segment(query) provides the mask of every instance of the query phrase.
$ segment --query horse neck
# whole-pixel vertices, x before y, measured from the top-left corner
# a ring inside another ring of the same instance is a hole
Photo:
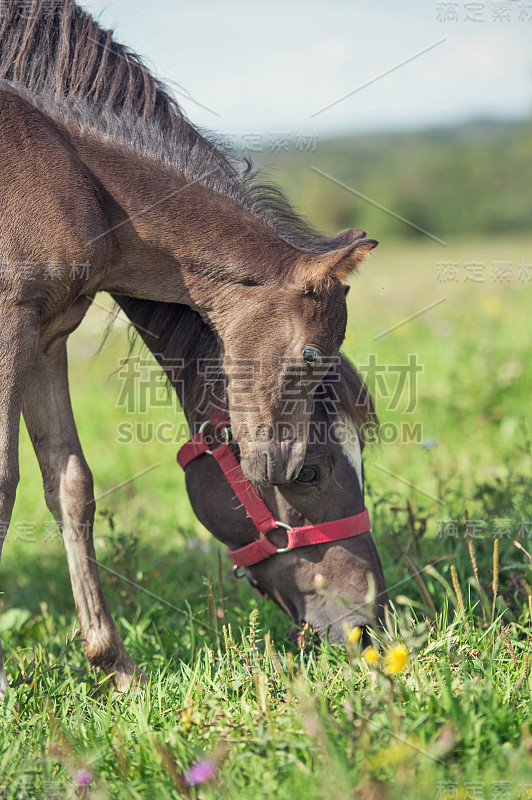
[[[136,331],[164,371],[177,394],[191,431],[195,429],[215,411],[228,413],[225,403],[221,406],[220,400],[225,397],[225,382],[222,376],[212,381],[212,369],[208,381],[202,380],[202,360],[207,359],[210,366],[221,364],[220,347],[216,336],[196,312],[183,305],[146,300],[113,294],[113,298],[132,323]],[[201,397],[202,407],[198,409],[198,402]]]
[[[118,245],[119,263],[114,265],[109,285],[102,288],[158,298],[144,282],[147,265],[151,265],[160,282],[169,272],[167,301],[181,302],[208,312],[222,295],[224,287],[250,281],[258,283],[281,282],[300,256],[299,250],[279,236],[274,230],[241,202],[209,185],[223,178],[220,165],[206,166],[204,175],[186,175],[177,164],[175,168],[128,145],[102,138],[96,133],[70,125],[70,138],[79,155],[101,186],[112,233]],[[135,273],[139,274],[141,283],[136,286]]]

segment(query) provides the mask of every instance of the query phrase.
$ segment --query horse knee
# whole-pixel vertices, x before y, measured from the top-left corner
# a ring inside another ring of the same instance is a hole
[[[44,487],[47,506],[56,519],[62,518],[66,515],[78,517],[85,515],[87,508],[89,512],[94,510],[94,494],[92,473],[82,456],[70,455],[63,469],[59,471],[54,471],[44,475]]]
[[[83,456],[70,455],[65,470],[61,478],[60,492],[62,509],[73,513],[75,509],[80,509],[94,511],[94,489],[92,473]]]

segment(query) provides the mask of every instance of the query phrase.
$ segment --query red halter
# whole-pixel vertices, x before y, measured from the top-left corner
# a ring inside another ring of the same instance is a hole
[[[183,469],[193,460],[205,454],[212,455],[220,466],[232,488],[259,532],[259,538],[236,550],[226,550],[236,567],[248,567],[276,554],[283,553],[298,547],[327,543],[356,536],[369,531],[371,527],[367,508],[354,516],[329,522],[293,528],[275,519],[254,487],[244,474],[237,459],[229,446],[228,420],[214,423],[214,427],[224,427],[226,442],[211,450],[205,438],[204,430],[208,422],[202,425],[199,432],[181,447],[177,455],[177,461]],[[268,539],[266,533],[281,527],[287,531],[288,543],[286,547],[279,548]]]

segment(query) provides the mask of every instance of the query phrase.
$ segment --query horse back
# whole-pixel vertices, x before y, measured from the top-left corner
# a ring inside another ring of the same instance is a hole
[[[70,297],[91,289],[113,258],[113,239],[107,232],[111,226],[106,213],[103,189],[74,149],[61,125],[10,85],[0,81],[0,250],[0,283],[2,293],[17,286],[24,300],[30,295],[33,300],[64,293]]]

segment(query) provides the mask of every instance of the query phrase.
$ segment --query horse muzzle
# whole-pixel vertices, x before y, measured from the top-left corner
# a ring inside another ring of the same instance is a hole
[[[242,448],[241,467],[245,475],[254,485],[283,485],[288,484],[296,478],[300,471],[304,461],[306,450],[306,443],[292,438],[291,440],[251,443]]]

